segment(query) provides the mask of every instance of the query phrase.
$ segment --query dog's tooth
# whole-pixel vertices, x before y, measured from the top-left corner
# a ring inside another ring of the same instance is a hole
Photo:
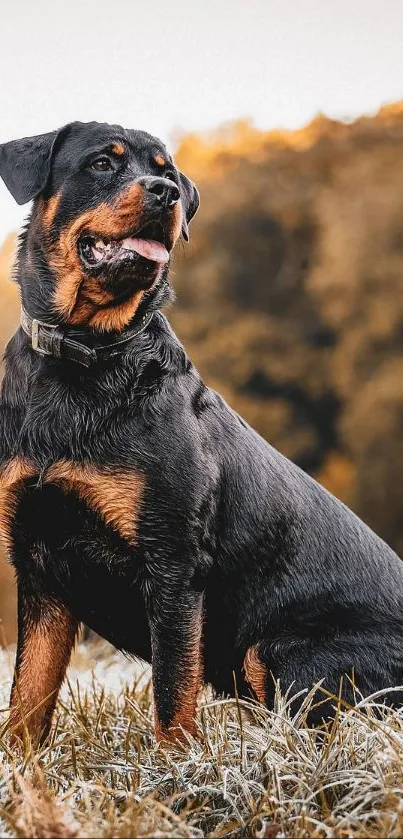
[[[92,247],[92,253],[96,261],[98,261],[102,260],[104,256],[104,252],[103,251],[98,249],[94,244]]]

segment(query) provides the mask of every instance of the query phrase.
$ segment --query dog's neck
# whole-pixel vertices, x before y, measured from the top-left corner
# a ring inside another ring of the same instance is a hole
[[[14,447],[17,443],[26,458],[41,462],[47,459],[50,451],[57,452],[57,458],[62,459],[67,451],[75,451],[77,442],[77,415],[88,417],[80,436],[85,446],[95,447],[101,452],[108,436],[110,423],[117,422],[117,416],[125,417],[129,405],[131,416],[139,411],[143,417],[148,404],[153,412],[154,397],[161,393],[162,406],[171,401],[169,380],[175,381],[190,372],[191,364],[165,316],[157,311],[146,328],[139,334],[135,343],[114,360],[98,364],[87,370],[79,364],[61,363],[41,356],[29,349],[25,335],[20,328],[8,344],[5,357],[5,374],[2,387],[3,404],[14,410],[19,419],[10,429],[8,441],[0,442]]]

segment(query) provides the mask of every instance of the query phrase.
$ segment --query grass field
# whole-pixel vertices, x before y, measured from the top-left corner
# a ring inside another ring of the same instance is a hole
[[[206,692],[201,699],[199,714],[200,739],[183,751],[156,746],[153,736],[149,670],[129,661],[101,641],[79,645],[59,702],[51,742],[39,755],[28,754],[23,761],[10,752],[4,728],[1,733],[0,774],[0,836],[33,837],[257,837],[401,837],[403,833],[403,709],[393,712],[383,707],[379,696],[353,710],[339,710],[335,724],[323,735],[304,726],[304,712],[312,699],[308,696],[300,717],[292,720],[285,698],[278,696],[275,710],[271,712],[255,704],[215,699]],[[12,671],[13,650],[0,652],[0,703],[6,709]]]

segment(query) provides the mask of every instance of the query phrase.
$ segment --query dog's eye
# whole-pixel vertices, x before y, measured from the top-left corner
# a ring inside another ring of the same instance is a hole
[[[107,156],[100,156],[91,162],[90,165],[91,168],[97,171],[108,171],[114,169],[110,160]]]
[[[164,172],[164,177],[175,182],[176,184],[177,180],[175,173],[173,171],[169,171],[165,173]]]

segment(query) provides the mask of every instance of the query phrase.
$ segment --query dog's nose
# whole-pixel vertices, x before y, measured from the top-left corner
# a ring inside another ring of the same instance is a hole
[[[178,187],[173,181],[167,178],[157,177],[146,177],[142,179],[142,183],[145,189],[154,196],[160,204],[166,208],[171,207],[180,200],[180,193]]]

